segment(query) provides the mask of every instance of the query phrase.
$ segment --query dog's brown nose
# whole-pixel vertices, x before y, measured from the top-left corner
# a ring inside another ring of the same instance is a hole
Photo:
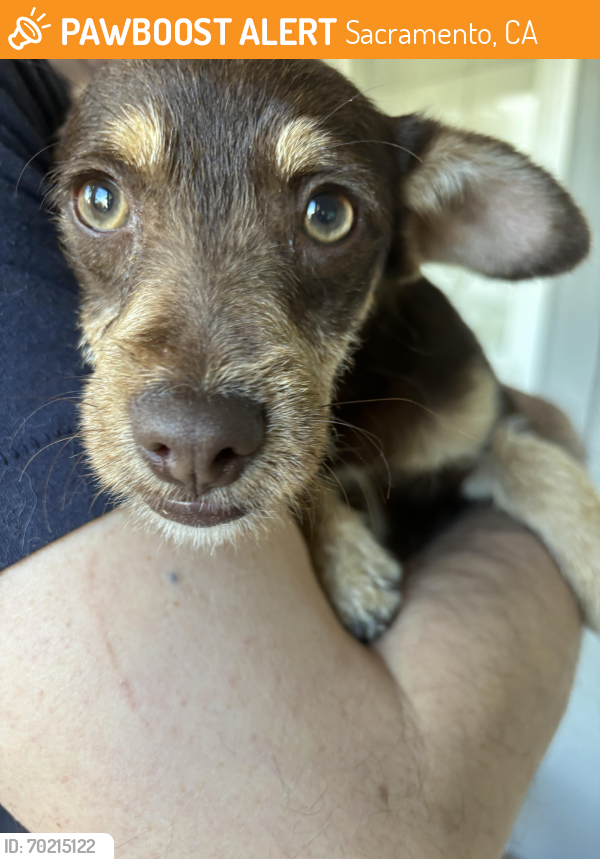
[[[167,393],[142,396],[131,404],[130,411],[134,437],[155,474],[166,482],[181,484],[190,494],[198,497],[212,488],[227,486],[238,479],[245,467],[261,446],[264,434],[264,421],[261,406],[249,399],[238,396],[212,396],[208,398],[193,395],[185,396]]]

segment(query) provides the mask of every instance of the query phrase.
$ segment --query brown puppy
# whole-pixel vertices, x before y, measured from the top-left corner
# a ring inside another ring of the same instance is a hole
[[[578,445],[564,418],[500,387],[473,336],[440,292],[421,278],[418,265],[427,259],[455,263],[493,277],[515,279],[566,272],[586,255],[589,239],[584,219],[568,195],[547,174],[503,142],[446,128],[418,116],[387,118],[331,67],[310,61],[130,61],[102,69],[72,111],[63,135],[55,194],[65,251],[82,287],[82,346],[93,371],[82,405],[82,428],[89,457],[103,485],[151,526],[178,540],[212,544],[262,526],[283,507],[292,507],[303,522],[321,580],[342,621],[359,638],[370,641],[388,625],[399,605],[400,563],[466,494],[488,497],[539,532],[561,564],[592,623],[600,625],[600,504],[576,457]],[[514,418],[531,411],[531,424]],[[343,494],[360,499],[355,510]]]

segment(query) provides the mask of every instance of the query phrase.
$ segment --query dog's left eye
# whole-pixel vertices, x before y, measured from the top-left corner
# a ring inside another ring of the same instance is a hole
[[[312,197],[307,207],[304,222],[304,227],[307,234],[316,241],[323,244],[332,244],[340,241],[347,236],[354,222],[354,211],[351,203],[343,194],[335,192],[321,192]]]
[[[129,208],[123,194],[115,184],[106,180],[98,180],[85,183],[78,192],[77,199],[77,210],[82,221],[88,226],[95,230],[104,232],[118,229],[126,224],[129,216]]]

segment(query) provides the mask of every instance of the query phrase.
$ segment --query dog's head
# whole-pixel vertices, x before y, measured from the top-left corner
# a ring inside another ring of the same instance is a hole
[[[585,255],[589,239],[584,220],[570,199],[550,177],[504,143],[452,130],[417,116],[386,118],[342,76],[322,63],[298,61],[130,61],[103,68],[72,111],[63,135],[56,190],[60,227],[67,254],[82,287],[81,324],[85,354],[93,369],[82,406],[83,432],[89,456],[103,484],[140,511],[179,523],[179,532],[225,534],[300,499],[321,464],[328,442],[328,403],[382,278],[411,279],[424,259],[456,263],[491,276],[513,279],[566,271]]]

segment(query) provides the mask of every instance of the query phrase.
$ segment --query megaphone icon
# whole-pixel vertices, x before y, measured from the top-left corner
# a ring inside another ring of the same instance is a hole
[[[8,37],[9,44],[16,50],[21,50],[26,44],[36,44],[40,42],[42,38],[41,30],[52,25],[43,25],[41,29],[36,22],[29,17],[24,16],[17,18],[15,31]],[[40,21],[45,16],[44,12],[36,21]],[[35,7],[31,14],[35,14]]]

